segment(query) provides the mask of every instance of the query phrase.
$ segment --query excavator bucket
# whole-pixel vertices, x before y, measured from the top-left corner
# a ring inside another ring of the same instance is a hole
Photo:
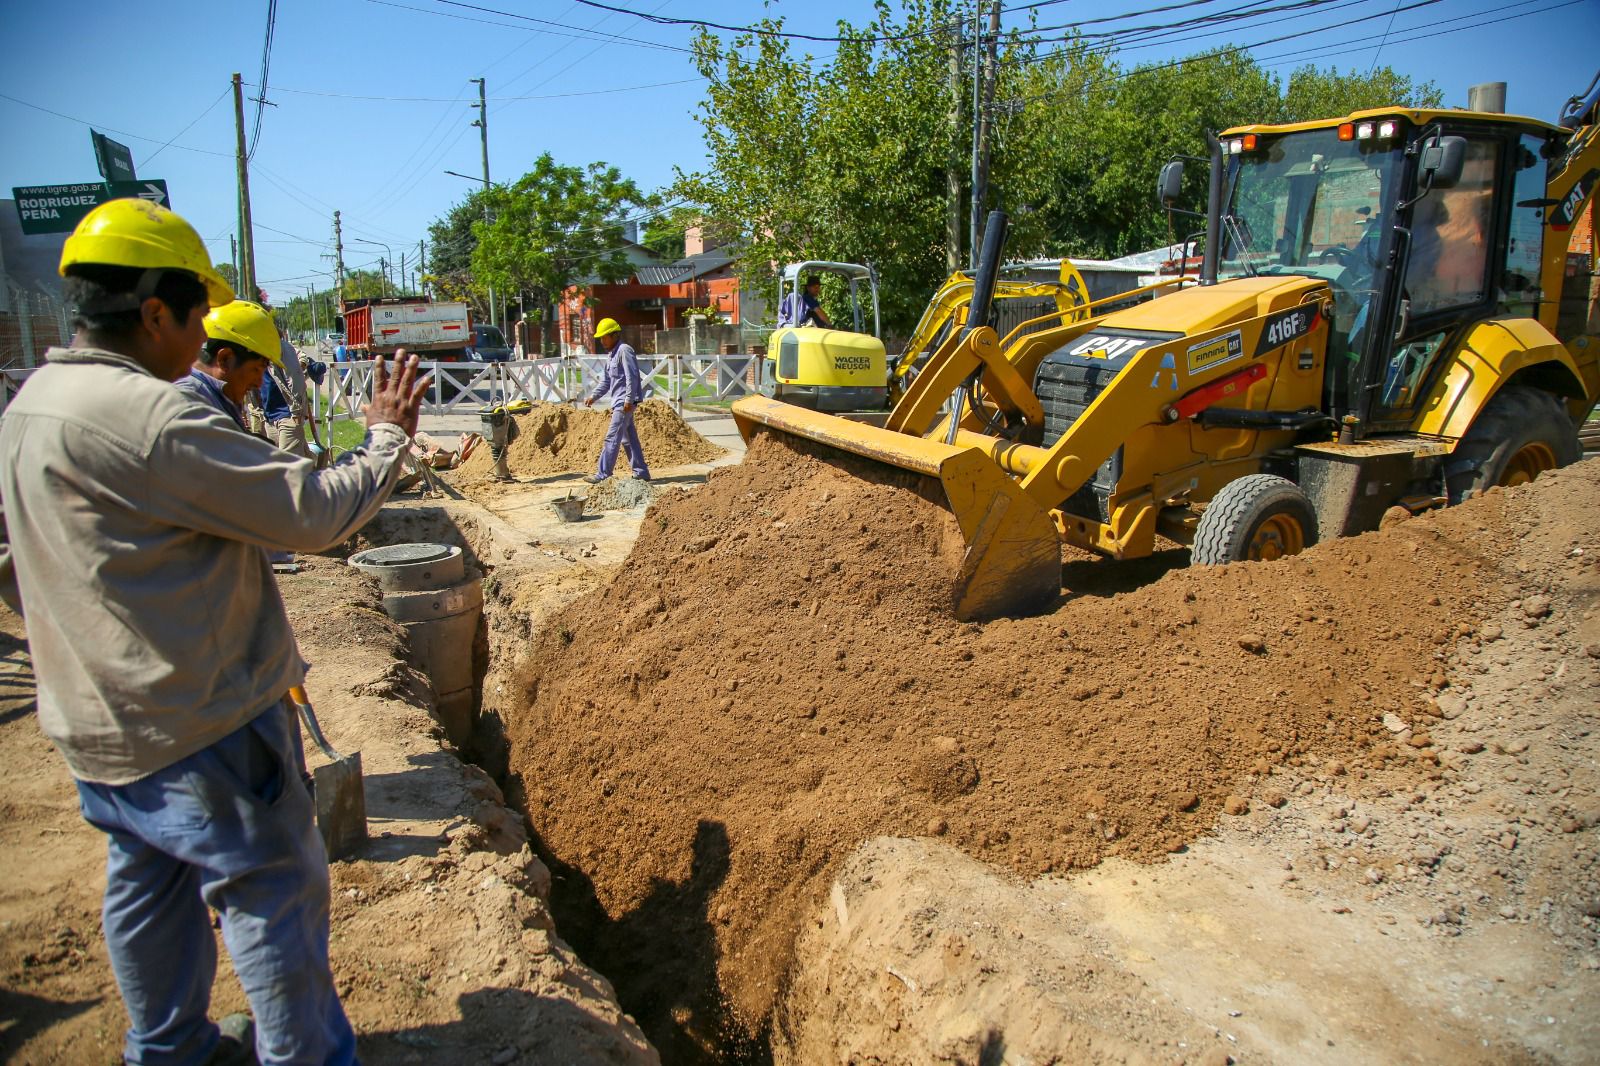
[[[1060,592],[1060,538],[1051,519],[992,458],[976,448],[947,444],[817,412],[759,396],[745,396],[734,403],[732,413],[746,442],[763,430],[801,439],[834,451],[863,458],[937,481],[967,546],[950,595],[955,616],[964,620],[977,620],[1026,612],[1050,603]]]

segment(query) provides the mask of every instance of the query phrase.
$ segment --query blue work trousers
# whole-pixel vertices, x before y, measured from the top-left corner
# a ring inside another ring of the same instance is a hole
[[[84,819],[110,836],[102,920],[111,963],[131,1021],[124,1047],[125,1062],[142,1066],[203,1064],[218,1044],[219,1032],[207,1014],[217,961],[208,905],[220,913],[223,937],[255,1018],[257,1055],[262,1064],[346,1064],[355,1062],[355,1037],[336,994],[329,966],[329,879],[324,846],[315,827],[298,728],[290,710],[281,702],[209,747],[134,783],[117,786],[77,782]]]
[[[640,441],[635,421],[636,407],[633,411],[625,410],[619,406],[612,409],[611,419],[598,463],[597,474],[602,479],[611,477],[620,447],[625,451],[633,476],[642,479],[648,479],[650,474]]]

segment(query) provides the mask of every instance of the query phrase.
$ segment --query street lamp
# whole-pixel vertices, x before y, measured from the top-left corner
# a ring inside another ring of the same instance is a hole
[[[386,243],[360,238],[351,238],[353,243],[364,243],[384,248],[387,254],[385,262],[385,269],[382,273],[384,285],[384,296],[389,296],[389,286],[388,267],[394,264],[392,251]]]

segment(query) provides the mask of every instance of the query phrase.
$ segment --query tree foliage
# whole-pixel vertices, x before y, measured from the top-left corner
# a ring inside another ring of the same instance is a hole
[[[475,279],[472,266],[472,256],[479,241],[472,225],[486,218],[485,192],[478,188],[429,225],[428,238],[429,259],[425,279],[442,298],[471,303],[478,317],[487,318],[487,287]]]
[[[947,173],[959,175],[963,266],[967,259],[973,48],[964,48],[958,93],[951,93],[952,18],[972,25],[972,0],[902,0],[898,14],[880,0],[870,22],[858,27],[840,23],[842,42],[832,59],[821,64],[771,34],[742,35],[726,41],[704,32],[694,41],[696,67],[710,82],[699,114],[709,162],[702,171],[680,174],[674,191],[702,206],[707,223],[734,238],[742,283],[768,293],[781,264],[809,258],[875,263],[882,279],[886,329],[906,333],[946,269]],[[1339,115],[1365,106],[1438,104],[1439,91],[1382,67],[1368,74],[1301,67],[1284,82],[1243,53],[1201,55],[1178,62],[1126,68],[1111,49],[1082,42],[1035,44],[1021,26],[1001,40],[994,98],[988,209],[1000,207],[1012,216],[1007,258],[1066,255],[1109,257],[1168,243],[1169,220],[1153,199],[1156,173],[1174,155],[1206,155],[1206,133],[1243,123],[1269,123]],[[1196,207],[1203,203],[1204,166],[1191,166],[1186,179]],[[781,30],[782,20],[768,20],[760,28]]]
[[[558,165],[548,152],[537,159],[533,168],[510,186],[494,186],[483,196],[491,221],[476,220],[471,224],[476,243],[470,258],[473,279],[496,287],[502,293],[529,293],[542,321],[552,321],[554,301],[570,285],[591,281],[612,282],[625,279],[634,268],[625,251],[623,219],[630,209],[654,206],[633,181],[623,178],[617,169],[600,162],[582,168]],[[554,331],[546,330],[548,344]]]

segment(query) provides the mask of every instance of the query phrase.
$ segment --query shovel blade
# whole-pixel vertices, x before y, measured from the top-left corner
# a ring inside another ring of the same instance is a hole
[[[315,795],[316,822],[330,860],[336,860],[352,856],[367,840],[367,829],[360,752],[353,752],[312,770]]]

